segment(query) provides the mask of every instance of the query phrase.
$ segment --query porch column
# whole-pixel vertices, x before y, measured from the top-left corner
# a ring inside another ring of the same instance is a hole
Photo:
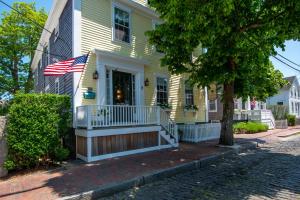
[[[102,63],[98,60],[100,59],[98,56],[97,61],[97,69],[99,76],[99,78],[97,82],[97,87],[96,91],[97,97],[97,104],[100,105],[106,105],[106,87],[107,89],[106,82],[106,69],[104,63]]]
[[[208,95],[208,91],[207,87],[204,88],[205,100],[205,122],[209,122],[209,112],[208,114],[209,110]]]

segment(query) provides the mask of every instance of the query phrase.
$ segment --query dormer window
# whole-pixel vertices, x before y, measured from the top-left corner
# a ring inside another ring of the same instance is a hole
[[[115,6],[114,9],[114,39],[117,40],[128,43],[130,43],[130,12]]]

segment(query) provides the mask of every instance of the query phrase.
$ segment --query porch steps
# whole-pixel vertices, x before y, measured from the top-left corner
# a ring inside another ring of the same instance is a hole
[[[173,138],[168,134],[167,134],[165,130],[161,130],[160,132],[159,130],[160,136],[161,136],[171,145],[174,147],[178,147],[178,143],[175,142],[177,141]]]

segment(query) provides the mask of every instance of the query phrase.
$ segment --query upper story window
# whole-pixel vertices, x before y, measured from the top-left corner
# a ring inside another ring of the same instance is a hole
[[[157,29],[157,28],[163,23],[156,20],[153,20],[152,22],[153,30]],[[163,53],[162,49],[161,49],[157,46],[155,44],[154,48],[155,47],[156,52],[161,53]]]
[[[209,111],[212,112],[217,112],[217,99],[215,100],[209,100]]]
[[[55,94],[60,94],[60,87],[59,78],[56,78],[55,81]]]
[[[54,41],[56,41],[59,36],[59,21],[56,27],[55,26],[54,35]]]
[[[157,104],[160,105],[164,104],[168,104],[168,82],[167,78],[159,77],[157,77]]]
[[[194,99],[193,88],[192,84],[189,83],[191,82],[186,81],[185,84],[185,103],[187,106],[191,106],[194,105]]]
[[[115,6],[114,9],[114,39],[128,43],[130,43],[130,13],[120,8]]]

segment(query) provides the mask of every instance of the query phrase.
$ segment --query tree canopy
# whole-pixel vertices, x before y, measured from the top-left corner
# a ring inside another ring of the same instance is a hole
[[[165,54],[161,61],[163,66],[167,66],[172,73],[189,73],[192,81],[199,86],[208,86],[213,83],[224,85],[223,101],[224,109],[222,124],[222,130],[220,143],[233,145],[232,124],[234,109],[233,99],[237,97],[243,97],[244,99],[250,96],[263,100],[269,96],[273,95],[285,84],[282,73],[275,69],[269,61],[269,57],[276,54],[275,47],[279,47],[284,48],[284,42],[289,39],[299,39],[300,1],[296,0],[216,0],[212,1],[202,0],[151,0],[151,6],[155,8],[164,22],[153,31],[147,33],[151,43],[155,45]],[[194,59],[191,59],[191,55],[200,45],[205,51]]]
[[[34,3],[29,4],[20,2],[16,2],[12,6],[23,14],[21,15],[12,9],[10,12],[3,12],[0,27],[0,96],[4,94],[14,94],[18,91],[29,92],[33,89],[33,74],[30,67],[42,30],[42,29],[31,21],[34,21],[43,27],[48,15],[44,10],[45,9],[37,10]]]

